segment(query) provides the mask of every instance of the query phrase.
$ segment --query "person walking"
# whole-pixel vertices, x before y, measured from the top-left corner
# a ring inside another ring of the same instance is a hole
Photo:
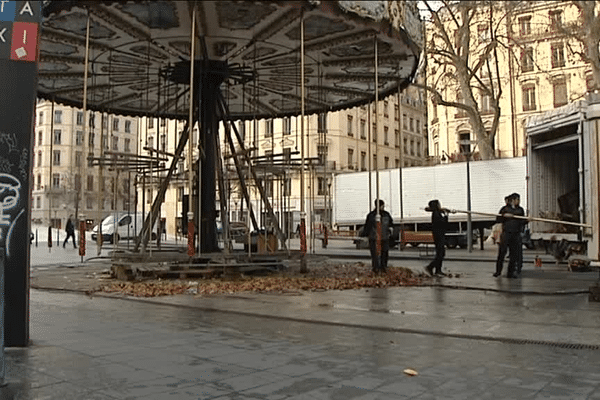
[[[369,238],[369,246],[372,262],[372,271],[375,273],[386,273],[388,264],[390,242],[391,236],[390,231],[393,227],[393,221],[392,217],[388,212],[384,210],[384,201],[380,199],[375,201],[375,209],[367,214],[365,224],[361,233],[361,236]],[[380,254],[379,254],[377,241],[378,237],[377,230],[377,217],[378,211],[381,218]],[[377,209],[377,206],[379,200],[379,206]]]
[[[434,260],[423,269],[431,276],[436,275],[441,276],[445,276],[446,274],[442,272],[442,265],[445,255],[445,238],[448,222],[448,215],[450,211],[442,207],[439,200],[431,200],[425,210],[431,212],[432,212],[432,230],[436,251]]]
[[[520,273],[522,260],[522,243],[521,232],[528,221],[526,219],[516,218],[514,217],[524,217],[525,215],[524,209],[520,205],[520,195],[516,193],[511,194],[510,207],[506,209],[501,218],[503,225],[503,240],[505,240],[509,251],[509,261],[507,275],[508,278],[517,278]]]
[[[74,248],[77,248],[76,243],[75,232],[74,225],[72,221],[73,217],[72,213],[67,220],[65,230],[67,235],[63,243],[63,248],[65,248],[69,238],[72,237],[73,243]]]
[[[505,197],[505,204],[498,213],[500,215],[496,217],[496,222],[502,226],[502,230],[499,237],[499,242],[498,253],[496,263],[496,270],[493,276],[498,277],[501,275],[503,267],[504,260],[508,251],[508,246],[505,238],[504,237],[503,220],[501,216],[506,213],[509,212],[511,200],[511,195]]]

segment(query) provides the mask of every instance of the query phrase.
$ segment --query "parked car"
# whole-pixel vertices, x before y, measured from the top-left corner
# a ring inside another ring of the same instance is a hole
[[[114,243],[115,235],[117,240],[126,239],[132,239],[137,237],[141,232],[144,222],[144,214],[140,212],[136,213],[116,212],[107,216],[102,222],[101,229],[103,242]],[[92,240],[97,240],[98,234],[98,224],[92,230]],[[152,240],[156,239],[156,222],[151,234]]]

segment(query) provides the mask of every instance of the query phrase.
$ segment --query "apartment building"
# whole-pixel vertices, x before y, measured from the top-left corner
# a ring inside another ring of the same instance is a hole
[[[37,224],[50,225],[57,228],[64,228],[66,220],[71,214],[80,218],[84,216],[89,225],[93,225],[112,211],[127,210],[133,206],[135,195],[134,183],[130,173],[117,166],[111,165],[111,158],[118,154],[136,156],[137,150],[138,118],[111,115],[91,112],[88,113],[88,129],[84,129],[85,120],[84,111],[43,100],[38,100],[36,108],[36,116],[33,145],[32,192],[32,221]],[[101,152],[107,159],[101,173],[97,160],[93,161],[87,158],[100,158]]]
[[[427,161],[428,148],[425,112],[425,97],[420,89],[410,87],[401,93],[380,99],[377,113],[373,104],[321,115],[309,115],[305,117],[305,164],[309,166],[304,173],[304,188],[305,210],[315,226],[329,220],[332,205],[331,190],[332,177],[336,174],[372,170],[424,165]],[[299,117],[237,121],[234,124],[253,160],[254,172],[264,188],[276,216],[283,222],[284,230],[293,231],[299,222],[301,206],[300,197],[301,126]],[[140,135],[138,146],[141,155],[157,157],[158,151],[173,154],[185,124],[171,120],[142,118],[140,122]],[[188,192],[186,162],[181,160],[161,205],[161,218],[165,221],[167,233],[180,232],[185,198]],[[244,200],[229,146],[224,138],[225,130],[222,124],[220,135],[225,174],[226,199],[231,221],[248,221],[248,206]],[[153,179],[147,174],[144,192],[138,184],[138,199],[144,198],[144,208],[148,210],[157,191],[160,178],[166,176],[166,171],[156,171]],[[248,179],[251,207],[261,226],[269,226],[267,210],[260,200],[260,195],[253,181]],[[198,157],[197,143],[193,142],[194,161]],[[197,129],[192,136],[197,140]],[[241,147],[236,142],[236,152]]]
[[[501,112],[497,134],[492,145],[496,157],[516,157],[526,155],[525,125],[529,117],[583,98],[591,88],[592,78],[591,66],[580,59],[576,52],[584,50],[580,43],[565,33],[564,27],[578,23],[579,11],[570,1],[546,1],[532,2],[506,3],[518,5],[505,14],[498,14],[498,35],[506,38],[506,46],[497,46],[498,65],[503,91],[499,101]],[[431,96],[428,106],[429,146],[431,156],[443,161],[464,160],[460,154],[473,149],[464,143],[475,139],[467,114],[460,109],[438,105]],[[471,57],[476,63],[478,46],[488,40],[485,23],[490,20],[475,20],[471,27]],[[479,109],[486,129],[490,129],[493,117],[489,97],[481,92],[476,94]],[[461,94],[456,84],[437,89],[442,90],[447,99],[461,101]],[[428,82],[435,82],[442,69],[430,62],[427,77]],[[483,68],[479,76],[485,83],[496,76],[489,76]],[[447,32],[453,32],[453,22],[448,21]],[[429,41],[433,30],[428,29]]]

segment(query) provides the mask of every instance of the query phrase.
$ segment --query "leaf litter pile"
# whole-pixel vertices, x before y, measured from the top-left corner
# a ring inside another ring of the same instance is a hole
[[[425,278],[409,269],[401,267],[389,267],[387,273],[382,275],[372,273],[369,265],[360,262],[339,264],[325,263],[317,267],[310,268],[308,274],[301,274],[296,271],[274,273],[268,276],[253,276],[245,275],[235,278],[227,278],[223,277],[206,279],[186,280],[173,280],[161,279],[141,281],[115,282],[102,286],[100,290],[106,292],[119,292],[125,295],[140,297],[151,297],[180,294],[207,295],[229,294],[245,292],[292,294],[307,291],[343,290],[376,287],[380,288],[406,286],[421,286]]]

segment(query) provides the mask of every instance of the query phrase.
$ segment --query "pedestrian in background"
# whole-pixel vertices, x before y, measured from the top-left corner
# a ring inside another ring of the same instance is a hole
[[[361,236],[369,238],[369,245],[372,262],[372,271],[375,273],[385,273],[387,269],[391,234],[391,230],[393,226],[393,221],[392,217],[388,212],[384,210],[384,201],[380,199],[375,201],[375,209],[367,214],[366,221],[361,233]],[[376,219],[378,211],[381,218],[381,237],[378,238],[377,229],[377,221]],[[380,254],[378,254],[377,243],[378,239],[380,240]],[[379,211],[377,208],[377,203],[379,200]]]
[[[74,248],[77,248],[76,244],[75,233],[74,225],[72,221],[73,217],[72,213],[67,220],[65,230],[67,235],[64,242],[63,243],[63,248],[65,248],[69,238],[72,237],[73,243]]]
[[[445,237],[447,229],[449,209],[442,208],[440,201],[438,200],[431,200],[425,210],[431,212],[432,212],[432,230],[436,251],[434,260],[430,264],[425,267],[425,271],[431,276],[436,275],[441,276],[445,276],[446,274],[442,272],[442,265],[445,255]]]
[[[493,276],[498,277],[501,275],[503,267],[504,260],[508,251],[508,246],[506,241],[504,237],[503,220],[501,216],[509,211],[510,207],[511,197],[510,195],[505,197],[505,204],[498,213],[500,215],[496,217],[496,223],[500,224],[502,228],[501,232],[500,232],[498,244],[499,244],[497,257],[496,264],[496,270]]]

